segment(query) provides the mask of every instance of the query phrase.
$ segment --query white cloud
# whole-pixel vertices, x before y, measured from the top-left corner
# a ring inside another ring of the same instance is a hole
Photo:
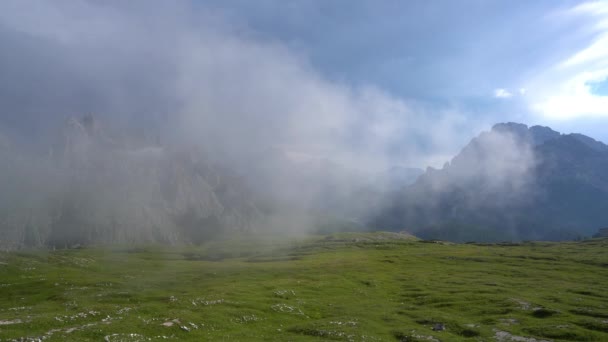
[[[556,89],[556,93],[542,99],[539,103],[535,104],[533,108],[540,112],[545,116],[549,118],[562,120],[567,119],[572,119],[584,116],[591,117],[608,116],[608,96],[601,96],[593,93],[590,83],[600,82],[608,77],[608,69],[596,70],[589,72],[580,72],[564,82]]]
[[[499,88],[494,90],[494,97],[499,98],[510,98],[514,95],[512,93],[507,90],[502,88]]]
[[[608,97],[594,93],[591,84],[601,82],[608,78],[608,2],[593,1],[581,4],[571,9],[565,14],[573,18],[584,19],[584,25],[581,35],[581,39],[587,39],[591,41],[587,46],[577,51],[548,70],[542,75],[532,82],[528,88],[535,88],[535,96],[531,98],[531,108],[547,119],[566,120],[584,117],[608,117]]]

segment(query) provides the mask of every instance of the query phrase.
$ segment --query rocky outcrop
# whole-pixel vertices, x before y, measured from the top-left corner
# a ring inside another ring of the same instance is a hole
[[[5,223],[1,229],[11,232],[10,237],[5,236],[4,245],[46,245],[60,247],[92,243],[201,242],[223,232],[251,230],[261,215],[247,191],[246,186],[227,170],[209,163],[198,148],[169,147],[140,142],[135,145],[114,138],[105,132],[92,115],[79,119],[71,118],[66,121],[60,140],[53,149],[50,158],[43,156],[25,158],[22,154],[6,154],[2,160],[5,167],[13,172],[4,172],[0,181],[7,191],[12,194],[12,201],[7,197],[5,203],[0,203],[0,217]],[[9,189],[10,184],[21,184]]]
[[[593,139],[580,134],[561,134],[546,127],[534,126],[529,128],[524,124],[507,123],[495,125],[491,131],[482,133],[474,139],[456,156],[440,170],[428,170],[413,184],[390,198],[389,203],[372,224],[381,229],[408,230],[421,237],[459,241],[540,240],[559,240],[590,236],[600,227],[608,225],[605,213],[608,209],[608,146]]]

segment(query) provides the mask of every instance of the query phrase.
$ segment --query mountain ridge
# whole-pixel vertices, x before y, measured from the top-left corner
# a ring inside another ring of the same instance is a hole
[[[487,241],[535,239],[560,240],[592,235],[598,229],[608,224],[602,213],[608,209],[608,145],[581,134],[562,134],[547,127],[510,123],[500,123],[473,139],[441,169],[427,171],[412,185],[392,197],[384,211],[378,214],[372,224],[383,229],[406,230],[422,237],[462,241],[468,240]]]

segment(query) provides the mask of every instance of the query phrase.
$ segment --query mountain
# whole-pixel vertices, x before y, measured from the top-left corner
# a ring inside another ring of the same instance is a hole
[[[415,183],[391,196],[386,207],[372,220],[372,225],[377,228],[409,231],[422,237],[460,241],[545,240],[560,240],[593,235],[599,228],[608,226],[608,160],[608,146],[589,137],[579,134],[561,134],[547,127],[534,126],[529,128],[525,125],[516,123],[501,123],[475,138],[457,155],[441,169],[428,169]]]
[[[260,231],[323,232],[363,230],[370,213],[378,211],[386,192],[411,184],[422,170],[395,167],[385,173],[373,174],[351,169],[333,161],[285,151],[279,148],[263,148],[241,160],[214,160],[202,146],[185,146],[177,143],[161,144],[163,137],[148,131],[138,134],[122,132],[105,127],[91,115],[66,119],[52,146],[31,145],[35,148],[26,148],[22,141],[0,133],[0,248],[17,248],[23,246],[39,246],[60,247],[93,244],[158,243],[198,243],[222,234]]]
[[[582,134],[561,134],[549,128],[512,123],[499,124],[475,138],[441,169],[429,168],[425,171],[397,166],[376,174],[354,170],[331,161],[274,148],[267,149],[231,164],[216,162],[200,147],[161,143],[162,139],[154,134],[121,134],[102,125],[91,115],[67,120],[54,144],[43,153],[44,148],[25,148],[22,141],[0,133],[0,248],[12,248],[22,246],[67,246],[102,243],[198,243],[222,234],[269,230],[318,232],[364,230],[366,225],[375,229],[408,231],[423,237],[458,241],[545,240],[559,240],[591,235],[608,224],[608,146]]]
[[[0,231],[2,235],[0,246],[9,247],[46,245],[59,247],[99,243],[175,243],[180,242],[197,243],[223,232],[235,232],[251,230],[261,215],[245,182],[231,170],[209,162],[201,151],[195,148],[164,146],[148,141],[118,138],[103,129],[91,115],[80,118],[71,118],[66,121],[59,139],[48,155],[41,155],[22,150],[7,143],[0,144]]]

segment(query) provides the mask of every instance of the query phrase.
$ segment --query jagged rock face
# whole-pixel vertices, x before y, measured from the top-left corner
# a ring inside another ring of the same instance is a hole
[[[490,132],[484,132],[474,139],[442,169],[421,176],[415,186],[420,187],[426,187],[432,191],[439,193],[462,189],[474,190],[475,194],[470,200],[478,198],[485,203],[485,199],[480,198],[479,194],[498,193],[507,191],[514,193],[527,186],[534,176],[534,171],[536,160],[533,148],[533,138],[525,125],[517,124],[496,125]]]
[[[496,133],[510,135],[518,140],[522,141],[534,146],[542,144],[546,142],[560,137],[560,133],[555,131],[548,127],[544,126],[533,126],[529,128],[525,124],[509,122],[510,123],[500,123],[493,126],[490,133]]]
[[[560,133],[555,131],[548,127],[540,126],[532,126],[529,130],[534,145],[540,145],[548,141],[559,138],[561,135]]]
[[[597,152],[608,152],[608,146],[601,142],[597,141],[594,139],[587,136],[580,134],[575,133],[568,135],[570,136],[581,142],[592,149]]]
[[[151,146],[134,148],[111,139],[90,116],[81,120],[69,119],[64,128],[61,141],[50,158],[36,158],[29,162],[41,164],[31,169],[39,170],[39,174],[29,176],[19,175],[20,169],[30,169],[28,165],[16,166],[13,178],[43,183],[46,187],[39,186],[41,198],[48,198],[47,202],[31,204],[32,200],[16,201],[24,208],[15,208],[13,215],[3,217],[15,221],[9,241],[18,244],[65,246],[94,243],[200,242],[224,231],[239,231],[251,229],[260,214],[242,183],[230,177],[230,173],[207,163],[196,149],[170,148]],[[37,193],[32,186],[5,190],[24,195]],[[11,182],[1,182],[7,187]]]
[[[604,213],[608,211],[608,147],[602,143],[580,134],[561,134],[546,127],[535,126],[530,128],[521,124],[508,123],[495,125],[490,132],[485,132],[473,140],[441,170],[429,170],[412,185],[391,198],[387,209],[379,214],[374,224],[384,229],[388,228],[412,231],[423,237],[465,241],[469,240],[486,241],[521,239],[542,239],[555,240],[575,238],[579,235],[591,236],[599,227],[608,226],[608,221]]]

